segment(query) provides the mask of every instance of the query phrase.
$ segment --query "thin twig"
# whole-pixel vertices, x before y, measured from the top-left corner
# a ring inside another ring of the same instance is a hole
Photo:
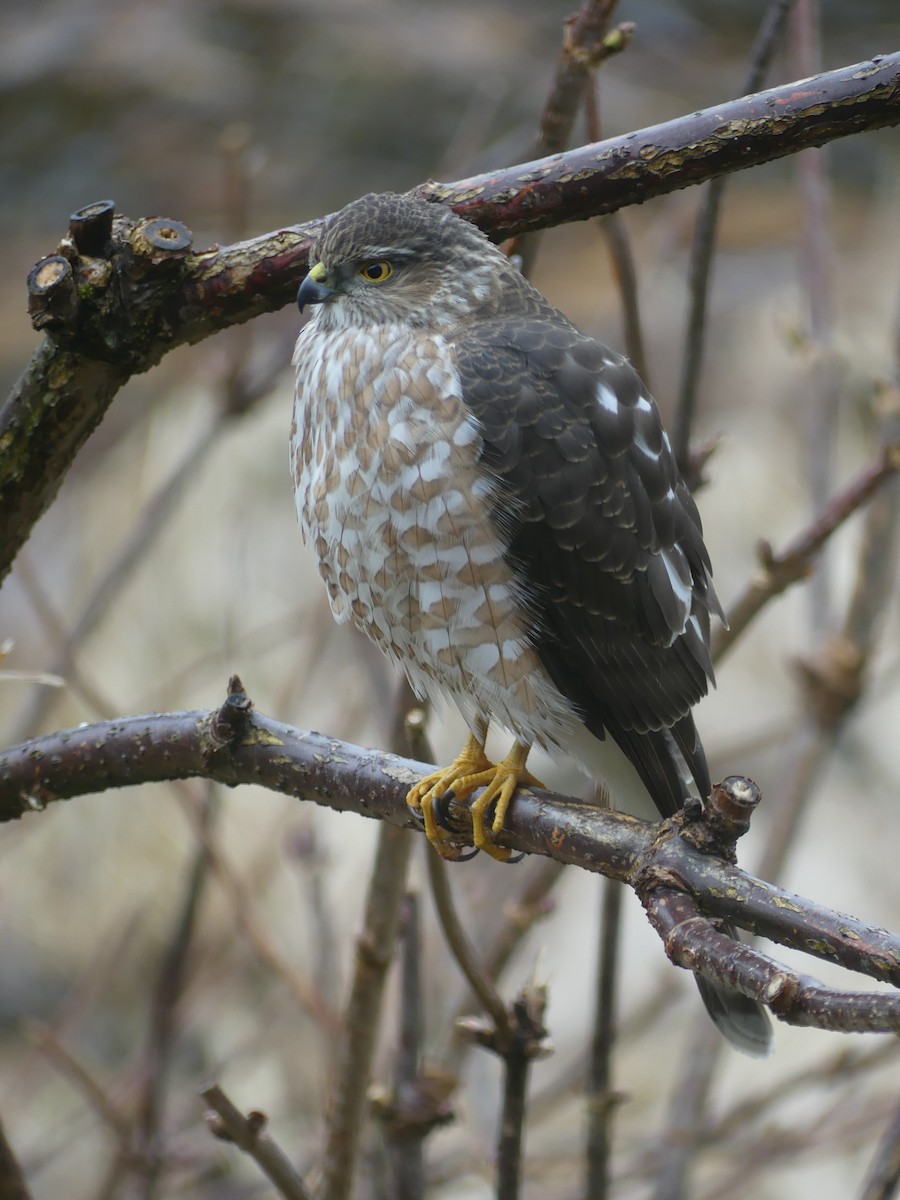
[[[218,1084],[211,1083],[201,1088],[199,1093],[216,1116],[210,1123],[211,1130],[217,1138],[231,1142],[254,1159],[285,1200],[312,1200],[311,1194],[285,1154],[266,1130],[266,1118],[260,1112],[253,1112],[246,1116],[237,1108]]]
[[[219,436],[228,425],[222,414],[217,414],[203,430],[145,506],[138,521],[129,531],[123,544],[94,584],[92,591],[57,654],[47,669],[65,677],[71,670],[77,650],[107,612],[175,511],[187,488],[198,480],[203,462],[218,443]],[[31,704],[25,709],[17,725],[18,737],[25,737],[45,722],[48,713],[60,695],[45,688],[37,688]]]
[[[865,517],[853,593],[841,631],[826,640],[817,658],[800,663],[807,690],[805,719],[797,733],[783,792],[772,803],[773,820],[759,866],[766,878],[779,879],[816,782],[833,754],[841,730],[865,691],[869,667],[883,624],[894,585],[895,568],[900,549],[900,481],[895,475],[873,500]],[[897,465],[900,440],[900,387],[885,393],[880,426],[885,461]],[[900,363],[896,374],[900,381]]]
[[[556,70],[540,120],[537,137],[532,150],[532,157],[538,158],[564,151],[570,144],[578,115],[590,86],[593,73],[609,56],[624,50],[634,28],[629,24],[616,31],[618,35],[607,39],[609,21],[618,0],[585,0],[579,11],[566,19],[562,47]],[[513,248],[522,260],[522,271],[526,276],[530,274],[536,257],[540,234],[536,232],[516,239]],[[599,135],[589,131],[589,140],[599,141]]]
[[[604,879],[602,887],[602,897],[594,1028],[587,1085],[587,1145],[586,1158],[587,1172],[585,1194],[587,1200],[607,1200],[611,1193],[612,1120],[618,1100],[612,1089],[612,1062],[617,1033],[617,1009],[616,996],[619,962],[619,945],[621,929],[622,886],[614,880]]]
[[[505,1005],[478,960],[476,953],[463,928],[455,907],[449,882],[447,863],[430,847],[426,857],[429,881],[437,915],[447,944],[456,962],[485,1012],[491,1017],[499,1037],[509,1036],[509,1016]]]
[[[427,1128],[404,1120],[406,1108],[416,1108],[419,1078],[422,1030],[422,988],[418,897],[413,893],[406,893],[402,910],[401,937],[400,1033],[393,1079],[395,1120],[387,1126],[387,1139],[393,1170],[394,1194],[407,1200],[421,1200],[425,1196],[423,1142]]]
[[[626,353],[635,369],[649,389],[651,384],[641,322],[635,259],[623,214],[615,211],[600,219],[599,228],[605,240],[612,264],[621,304],[623,323],[623,334]],[[588,139],[598,142],[602,135],[597,80],[592,78],[585,93],[585,110]]]
[[[525,1053],[515,1053],[504,1056],[504,1086],[497,1155],[497,1181],[496,1192],[497,1200],[518,1200],[520,1188],[522,1149],[526,1112],[527,1086],[531,1066],[530,1058]]]
[[[807,329],[812,351],[806,389],[806,464],[812,512],[823,508],[831,488],[834,465],[838,404],[843,374],[834,346],[835,332],[834,253],[831,225],[832,203],[827,150],[817,149],[804,151],[795,158],[802,212],[801,278],[803,282]],[[819,68],[821,57],[820,0],[797,0],[791,23],[791,59],[799,77],[811,77]],[[826,555],[810,586],[810,634],[817,640],[827,628],[831,588]]]
[[[879,1142],[875,1157],[867,1173],[860,1196],[860,1200],[892,1200],[900,1190],[900,1102],[894,1109]]]
[[[886,437],[875,462],[865,468],[836,496],[829,501],[817,519],[790,542],[784,551],[775,554],[767,542],[760,542],[758,549],[761,569],[727,613],[728,626],[718,626],[713,637],[713,659],[718,664],[768,602],[794,584],[808,578],[814,560],[830,537],[883,487],[896,479],[900,466],[900,436]]]
[[[345,1034],[341,1044],[336,1081],[328,1114],[320,1194],[322,1200],[346,1200],[350,1196],[359,1153],[369,1085],[387,973],[394,953],[412,838],[408,831],[382,822],[366,900],[363,928],[357,939],[353,979],[344,1017]]]
[[[26,1033],[29,1038],[63,1076],[68,1079],[99,1117],[115,1133],[121,1154],[127,1154],[131,1135],[130,1121],[123,1113],[120,1106],[107,1092],[88,1069],[75,1056],[52,1029],[36,1022],[30,1022],[26,1027]]]
[[[197,817],[206,835],[197,845],[185,879],[180,909],[176,916],[152,991],[141,1093],[138,1102],[134,1132],[135,1144],[142,1163],[139,1188],[144,1200],[153,1200],[158,1195],[164,1161],[161,1143],[165,1090],[175,1042],[177,1006],[185,988],[200,906],[209,879],[209,859],[206,849],[219,808],[212,784]]]
[[[218,844],[210,835],[194,804],[189,802],[182,805],[182,810],[202,848],[209,869],[229,904],[237,927],[261,962],[281,980],[299,1007],[321,1025],[327,1033],[334,1034],[339,1026],[337,1014],[320,992],[274,945],[264,922],[258,915],[252,891],[234,870]]]
[[[690,478],[691,457],[690,443],[708,325],[708,297],[719,215],[726,179],[721,176],[710,181],[705,187],[698,212],[690,258],[689,305],[673,433],[673,444],[677,461],[690,486],[695,486],[697,480]],[[781,38],[786,19],[794,0],[772,0],[765,14],[751,51],[749,65],[743,84],[744,94],[756,92],[761,87]]]
[[[498,928],[489,936],[488,943],[478,954],[487,979],[499,980],[513,955],[536,922],[548,915],[552,907],[551,893],[562,877],[564,867],[553,859],[533,858],[521,864],[519,874],[528,873],[520,892],[507,900],[503,907],[504,919]],[[467,987],[462,997],[454,1007],[451,1022],[454,1028],[442,1057],[444,1062],[458,1064],[461,1055],[469,1045],[456,1028],[457,1022],[471,1010],[471,997]]]
[[[715,1067],[720,1058],[721,1046],[725,1044],[707,1019],[694,1019],[689,1037],[683,1043],[685,1047],[675,1084],[672,1089],[667,1118],[661,1139],[661,1148],[655,1177],[653,1200],[686,1200],[690,1173],[705,1125],[707,1105]]]

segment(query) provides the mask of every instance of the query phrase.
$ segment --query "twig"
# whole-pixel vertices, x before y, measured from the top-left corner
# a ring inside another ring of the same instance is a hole
[[[690,1169],[702,1136],[708,1099],[712,1084],[714,1068],[720,1057],[720,1040],[709,1020],[694,1020],[691,1035],[686,1041],[675,1085],[672,1089],[665,1126],[662,1132],[659,1160],[654,1183],[653,1200],[685,1200]]]
[[[838,402],[843,374],[834,346],[835,307],[834,284],[834,254],[831,229],[831,194],[827,154],[824,149],[803,151],[796,159],[802,212],[801,273],[808,334],[812,351],[806,386],[806,465],[812,512],[822,509],[830,490],[834,467]],[[814,75],[822,61],[819,0],[797,0],[791,23],[792,62],[799,76]],[[830,587],[827,556],[823,558],[810,586],[810,632],[815,639],[821,637],[827,627],[830,602]]]
[[[894,584],[895,567],[900,548],[900,484],[896,477],[875,497],[866,515],[858,559],[855,586],[842,629],[826,641],[817,659],[798,663],[806,689],[806,714],[796,737],[786,787],[773,806],[773,819],[760,867],[766,878],[779,878],[812,791],[812,787],[833,752],[840,732],[864,691],[870,662],[884,619]],[[900,462],[900,389],[886,393],[881,430],[885,461]]]
[[[358,1156],[386,977],[394,953],[411,843],[409,831],[384,823],[380,827],[376,854],[366,900],[363,928],[357,939],[353,980],[344,1018],[345,1035],[341,1043],[336,1081],[328,1115],[320,1195],[322,1200],[346,1200],[350,1195]]]
[[[638,291],[637,274],[632,246],[622,214],[616,211],[599,220],[600,231],[605,240],[612,264],[622,310],[624,340],[626,353],[632,364],[647,386],[651,386],[641,323]],[[602,132],[597,80],[591,79],[585,93],[585,113],[588,139],[595,142],[600,140]]]
[[[740,1100],[730,1109],[722,1112],[714,1124],[703,1130],[703,1143],[709,1145],[722,1144],[739,1130],[748,1128],[752,1122],[759,1119],[766,1120],[776,1105],[785,1103],[802,1091],[820,1088],[823,1084],[829,1088],[838,1083],[844,1084],[879,1067],[886,1067],[900,1052],[900,1041],[896,1041],[886,1046],[879,1042],[862,1050],[851,1050],[843,1047],[835,1053],[776,1080],[765,1090]]]
[[[867,1174],[860,1196],[860,1200],[892,1200],[900,1189],[900,1103],[895,1108],[879,1142],[875,1157]]]
[[[547,999],[546,987],[533,981],[524,987],[506,1012],[502,1025],[492,1019],[486,1021],[476,1018],[464,1019],[461,1024],[472,1041],[500,1057],[504,1067],[504,1083],[503,1102],[497,1144],[497,1200],[518,1200],[521,1175],[522,1144],[526,1113],[527,1086],[531,1062],[552,1052],[543,1020]]]
[[[30,1022],[26,1028],[27,1036],[56,1068],[77,1090],[103,1122],[114,1132],[121,1155],[126,1156],[129,1148],[131,1131],[130,1120],[121,1112],[121,1106],[116,1103],[91,1073],[72,1053],[52,1029],[36,1022]]]
[[[691,252],[688,314],[673,433],[673,444],[677,461],[690,486],[694,488],[699,480],[691,477],[690,443],[708,323],[707,312],[711,269],[716,242],[719,214],[727,177],[721,176],[711,180],[706,186],[700,204]],[[772,0],[757,34],[750,56],[750,62],[743,86],[745,95],[758,91],[764,81],[784,28],[785,22],[794,0]]]
[[[31,1194],[27,1187],[21,1167],[7,1140],[3,1126],[0,1121],[0,1200],[31,1200]]]
[[[211,786],[198,817],[206,837],[197,845],[184,884],[183,896],[153,988],[144,1061],[145,1065],[133,1136],[143,1165],[139,1185],[145,1200],[154,1200],[158,1193],[163,1163],[160,1140],[165,1090],[175,1038],[177,1005],[183,994],[201,901],[208,881],[209,860],[205,845],[211,836],[211,828],[218,811],[217,799]]]
[[[875,462],[863,469],[855,479],[826,505],[819,517],[780,553],[776,555],[768,543],[760,542],[758,549],[761,570],[748,586],[744,593],[727,611],[728,627],[717,627],[713,637],[713,659],[719,663],[765,605],[792,585],[807,578],[812,570],[812,561],[830,537],[900,471],[900,439],[886,440]]]
[[[72,672],[77,649],[97,626],[177,507],[188,486],[196,481],[203,462],[218,442],[219,436],[227,427],[226,416],[220,412],[204,429],[143,509],[140,519],[130,530],[123,544],[94,584],[91,593],[71,628],[66,634],[48,670],[66,677]],[[17,725],[16,739],[25,737],[43,723],[57,699],[57,694],[45,688],[36,688],[31,704],[22,713]]]
[[[513,955],[534,924],[548,914],[552,905],[550,894],[561,879],[564,867],[559,862],[548,858],[533,858],[522,863],[519,873],[528,873],[520,892],[504,903],[504,919],[480,953],[484,974],[488,979],[499,980]],[[468,987],[453,1008],[452,1031],[442,1054],[444,1064],[458,1066],[461,1055],[469,1044],[458,1028],[458,1021],[471,1010],[471,996]]]
[[[512,1005],[514,1039],[507,1045],[498,1044],[495,1048],[502,1056],[504,1064],[504,1089],[497,1154],[497,1200],[518,1200],[520,1189],[522,1146],[526,1116],[527,1086],[531,1065],[534,1059],[549,1052],[543,1018],[546,1005],[546,991],[542,986],[532,985],[524,990]]]
[[[587,1084],[587,1173],[585,1193],[587,1200],[607,1200],[611,1186],[612,1120],[618,1100],[612,1089],[612,1060],[617,1031],[617,1013],[616,994],[618,971],[618,956],[621,925],[622,886],[614,880],[603,880],[594,1028]]]
[[[34,317],[56,340],[43,341],[0,414],[0,437],[6,449],[0,465],[0,579],[40,515],[50,505],[71,462],[123,383],[133,374],[147,369],[178,344],[198,342],[212,333],[289,304],[308,265],[309,243],[322,221],[314,221],[233,246],[192,253],[189,232],[176,222],[159,220],[132,222],[118,217],[110,229],[111,259],[82,258],[73,234],[39,268],[58,267],[41,286],[41,270],[34,273],[33,287],[45,286],[44,313]],[[826,73],[799,86],[793,83],[578,150],[450,184],[428,183],[417,194],[449,206],[489,231],[496,240],[535,229],[607,213],[733,171],[760,164],[842,136],[900,122],[900,52]],[[136,303],[125,263],[140,259],[141,303]],[[52,303],[56,288],[66,293],[59,307]]]
[[[201,1088],[199,1094],[216,1116],[209,1121],[211,1131],[216,1137],[232,1143],[252,1157],[286,1200],[313,1200],[310,1193],[284,1153],[266,1130],[267,1118],[261,1113],[255,1111],[246,1116],[236,1107],[218,1084],[211,1083]]]
[[[425,1136],[437,1123],[427,1088],[423,1089],[420,1075],[422,1000],[418,898],[414,893],[406,893],[401,914],[400,955],[399,1041],[395,1056],[392,1094],[376,1094],[373,1100],[373,1110],[384,1132],[392,1170],[393,1186],[388,1189],[389,1194],[411,1200],[422,1200],[425,1194],[423,1144]]]
[[[476,953],[463,928],[455,908],[449,883],[447,863],[429,847],[429,852],[426,856],[429,881],[437,915],[447,944],[455,960],[483,1009],[490,1016],[499,1037],[510,1037],[509,1017],[506,1007],[478,960]]]
[[[315,933],[314,953],[316,965],[313,973],[316,989],[328,1006],[337,1011],[339,1000],[338,964],[334,952],[337,937],[325,886],[328,862],[316,832],[314,820],[308,819],[304,826],[289,838],[288,853],[298,865],[300,875],[306,886],[306,899]],[[339,1036],[339,1027],[336,1023],[331,1030],[334,1037]]]
[[[585,0],[579,11],[566,19],[562,47],[555,74],[542,114],[532,156],[538,158],[562,152],[570,145],[577,118],[585,97],[590,91],[592,75],[605,59],[625,48],[633,31],[631,23],[618,28],[607,38],[609,20],[618,0]],[[515,240],[514,252],[521,256],[523,274],[529,275],[536,257],[539,240],[538,232]],[[593,141],[599,140],[599,133],[589,130],[588,137]]]
[[[186,802],[181,808],[202,848],[208,867],[233,911],[236,926],[260,961],[282,981],[299,1007],[321,1025],[327,1034],[334,1036],[339,1026],[338,1016],[327,1000],[292,963],[280,953],[273,943],[263,921],[259,918],[251,890],[232,868],[221,849],[209,834],[205,823],[199,816],[195,805]]]

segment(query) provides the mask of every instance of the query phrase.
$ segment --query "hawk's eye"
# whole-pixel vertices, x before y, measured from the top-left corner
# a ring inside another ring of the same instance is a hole
[[[393,267],[391,263],[385,260],[375,260],[367,263],[360,268],[358,274],[366,281],[372,283],[381,283],[388,279],[393,273]]]

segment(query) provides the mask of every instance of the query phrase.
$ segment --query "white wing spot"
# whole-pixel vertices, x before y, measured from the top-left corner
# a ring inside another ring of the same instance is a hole
[[[600,406],[610,413],[614,414],[618,411],[619,403],[614,391],[607,385],[601,382],[597,386],[595,391],[597,402]]]
[[[678,556],[673,558],[673,553],[668,550],[663,550],[660,556],[673,591],[682,607],[686,610],[685,617],[690,611],[692,596],[692,581],[689,569],[683,555],[678,551],[673,552]]]
[[[646,457],[654,461],[659,458],[659,453],[651,448],[641,431],[637,428],[634,435],[634,446]]]

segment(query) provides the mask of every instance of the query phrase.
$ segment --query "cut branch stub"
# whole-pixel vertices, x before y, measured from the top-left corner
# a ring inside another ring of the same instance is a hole
[[[112,232],[115,203],[111,200],[102,200],[83,207],[70,215],[69,224],[69,233],[79,252],[86,256],[103,256],[107,251]]]
[[[29,274],[27,282],[28,290],[28,310],[34,328],[50,336],[74,322],[78,314],[79,302],[72,266],[66,257],[60,254],[54,254],[39,261]]]

